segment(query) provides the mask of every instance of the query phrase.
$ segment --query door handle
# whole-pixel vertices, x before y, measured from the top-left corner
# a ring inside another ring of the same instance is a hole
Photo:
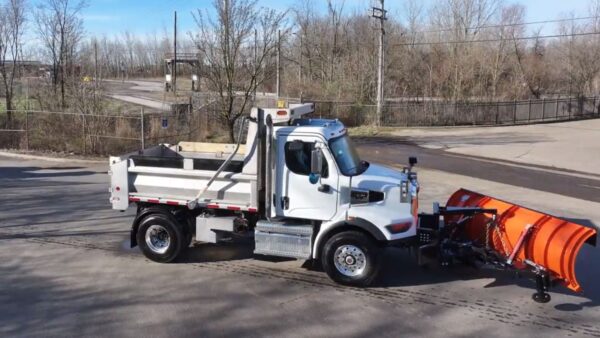
[[[319,186],[318,191],[320,192],[327,193],[331,191],[331,187],[327,184],[322,184],[324,185]]]
[[[289,209],[289,197],[285,196],[281,198],[281,205],[282,209],[286,210]]]

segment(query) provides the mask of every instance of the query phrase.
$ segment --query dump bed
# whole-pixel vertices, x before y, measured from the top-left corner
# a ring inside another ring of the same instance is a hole
[[[246,118],[242,119],[238,140],[242,140],[242,133],[246,131],[246,145],[184,142],[174,145],[162,145],[117,157],[110,157],[111,191],[110,201],[114,210],[126,210],[131,202],[139,202],[195,206],[219,209],[238,210],[256,212],[258,203],[258,174],[259,170],[258,151],[258,120],[263,127],[267,119],[273,124],[289,125],[290,121],[300,119],[304,115],[314,112],[314,104],[290,104],[288,108],[266,109],[253,108],[246,128],[245,124]],[[262,183],[267,182],[264,158],[262,166],[265,177]],[[226,160],[230,160],[220,173],[216,175]],[[261,151],[265,157],[267,146],[263,146]]]
[[[236,145],[182,142],[177,145],[162,145],[118,157],[110,157],[111,193],[112,209],[126,210],[131,202],[143,202],[176,205],[186,205],[197,197],[224,162],[235,150]],[[257,172],[250,167],[245,147],[241,145],[239,150],[198,201],[200,206],[204,205],[209,208],[220,208],[234,210],[256,210],[257,201],[256,190]]]

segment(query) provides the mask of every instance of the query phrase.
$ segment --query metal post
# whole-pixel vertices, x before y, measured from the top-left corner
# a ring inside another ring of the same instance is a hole
[[[254,29],[254,42],[253,61],[254,73],[255,77],[258,72],[257,62],[258,46],[258,40],[257,29]],[[255,82],[253,93],[253,100],[254,104],[256,101],[256,97],[257,85]]]
[[[543,122],[545,119],[546,104],[546,100],[545,97],[542,101],[543,106],[542,117]]]
[[[191,141],[192,139],[192,118],[193,120],[192,113],[192,99],[190,96],[189,101],[189,103],[187,107],[187,117],[189,122],[188,123],[188,141]]]
[[[177,11],[175,11],[174,14],[174,55],[172,68],[173,72],[172,77],[172,83],[174,96],[177,96]]]
[[[569,97],[568,106],[568,118],[570,121],[571,117],[572,103],[572,101],[571,103],[572,99],[570,95]]]
[[[276,97],[279,99],[281,95],[281,32],[282,31],[278,30],[277,54],[276,67]]]
[[[517,117],[516,119],[517,113],[517,102],[518,101],[514,100],[513,113],[513,124],[516,124]]]
[[[25,135],[26,141],[25,145],[27,152],[29,149],[29,128],[28,115],[28,111],[25,111]]]
[[[379,51],[378,77],[377,94],[377,102],[376,121],[376,125],[379,126],[382,114],[382,110],[384,102],[384,69],[385,59],[384,55],[385,49],[385,28],[384,23],[386,19],[386,13],[384,5],[384,0],[380,0],[381,8],[373,8],[373,14],[372,16],[380,21]]]
[[[528,102],[528,123],[532,122],[531,121],[531,112],[532,104],[531,97]]]
[[[96,98],[96,93],[98,86],[98,57],[97,40],[94,39],[94,101]]]
[[[560,98],[557,98],[555,101],[555,119],[558,119],[559,102]]]
[[[300,46],[299,65],[299,75],[298,73],[299,80],[299,84],[301,85],[303,84],[302,80],[303,66],[303,41],[302,34],[300,34]],[[301,94],[300,96],[302,96]]]
[[[142,106],[141,111],[141,117],[140,121],[141,123],[140,130],[141,142],[141,146],[142,152],[145,148],[145,142],[144,123],[144,109]]]
[[[496,104],[496,119],[495,124],[498,125],[499,120],[500,106],[500,102],[497,101]]]
[[[458,103],[455,98],[454,104],[454,108],[453,121],[453,125],[456,125],[456,119],[458,115]]]
[[[83,154],[85,154],[87,153],[86,136],[86,125],[85,114],[82,114],[82,126],[83,144]]]
[[[593,109],[592,110],[592,116],[596,111],[596,107],[597,107],[596,105],[597,97],[594,97]]]
[[[29,85],[29,78],[30,77],[26,78],[26,109],[29,110],[30,108],[30,102]]]

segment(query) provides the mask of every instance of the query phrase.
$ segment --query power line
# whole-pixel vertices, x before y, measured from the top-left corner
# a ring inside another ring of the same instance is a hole
[[[579,33],[556,35],[543,35],[537,36],[519,37],[515,37],[503,39],[489,39],[467,40],[446,41],[432,42],[399,43],[391,44],[389,45],[394,46],[411,46],[434,45],[457,44],[483,43],[492,42],[497,42],[513,40],[521,41],[524,40],[531,40],[540,39],[555,38],[570,37],[583,36],[600,35],[600,32],[586,32],[584,33]]]
[[[489,25],[474,27],[468,27],[464,29],[461,28],[461,30],[469,30],[486,29],[493,28],[514,27],[531,25],[551,23],[555,23],[573,21],[585,20],[596,19],[600,19],[600,16],[590,16],[584,17],[562,19],[548,20],[519,23],[503,24]],[[456,29],[448,28],[443,29],[427,30],[414,32],[410,32],[410,34],[435,33],[453,31]]]

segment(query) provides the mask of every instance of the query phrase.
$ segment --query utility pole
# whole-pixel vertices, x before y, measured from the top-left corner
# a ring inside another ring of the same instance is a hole
[[[276,79],[276,95],[279,100],[281,93],[281,32],[282,31],[278,30],[277,54],[277,62],[276,68],[277,66]]]
[[[94,105],[96,102],[96,95],[98,87],[98,56],[97,41],[98,40],[94,39],[94,45],[93,43],[94,51],[94,100]]]
[[[254,29],[254,40],[253,63],[255,82],[256,82],[257,81],[258,73],[257,61],[258,49],[258,38],[257,29]],[[256,101],[256,97],[257,85],[256,83],[254,84],[253,97],[253,102],[255,105]]]
[[[98,55],[97,42],[94,38],[94,45],[93,43],[94,51],[94,82],[96,83],[98,79]]]
[[[385,60],[384,56],[385,48],[385,28],[384,23],[387,19],[386,15],[386,11],[384,8],[384,0],[379,0],[381,7],[372,7],[372,17],[379,20],[380,24],[379,49],[378,81],[377,90],[377,101],[376,122],[376,126],[380,126],[381,122],[382,112],[382,107],[384,103],[384,72]]]
[[[174,55],[172,69],[173,70],[172,79],[173,90],[174,96],[177,96],[177,84],[176,86],[177,80],[177,11],[175,11],[174,14]]]
[[[302,31],[299,36],[300,40],[300,46],[299,65],[299,72],[298,76],[300,85],[303,85],[303,79],[302,75],[303,71],[303,38]]]

